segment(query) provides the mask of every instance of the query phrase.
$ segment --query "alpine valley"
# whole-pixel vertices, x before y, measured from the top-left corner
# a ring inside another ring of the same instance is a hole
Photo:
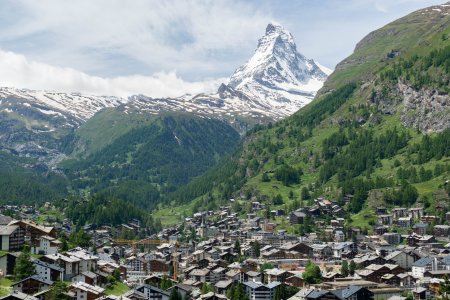
[[[14,177],[4,176],[10,187],[1,196],[3,202],[24,202],[33,203],[71,194],[84,196],[105,191],[119,198],[151,208],[159,202],[161,195],[171,192],[212,167],[223,157],[232,153],[239,143],[240,137],[256,124],[265,124],[287,117],[312,100],[330,72],[298,52],[292,35],[279,24],[269,24],[252,58],[231,76],[229,84],[222,84],[214,94],[185,95],[177,98],[154,99],[140,94],[124,98],[5,88],[0,88],[0,132],[2,163],[5,174],[13,173]],[[34,184],[35,197],[23,192],[25,185]]]
[[[268,24],[253,56],[212,93],[155,99],[141,94],[125,98],[0,87],[0,300],[369,300],[450,299],[450,2],[415,11],[367,34],[332,72],[298,51],[292,35],[278,23]],[[68,32],[58,50],[73,56],[68,47],[89,41],[89,47],[75,49],[101,61],[106,56],[118,65],[135,63],[131,55],[123,58],[114,40],[124,38],[129,49],[160,58],[162,43],[172,43],[183,52],[168,51],[167,66],[191,58],[186,66],[198,65],[191,56],[175,55],[205,47],[217,60],[222,54],[209,44],[228,42],[226,34],[236,34],[235,28],[254,25],[264,10],[302,22],[314,38],[327,24],[369,22],[395,8],[417,7],[419,1],[360,1],[290,1],[118,1],[52,1],[3,1],[0,21],[7,28],[0,35],[2,43],[18,34],[23,47],[32,48],[41,38]],[[142,51],[144,41],[151,41],[152,52]],[[24,78],[34,80],[27,68],[23,68]],[[21,27],[8,28],[17,18]],[[211,30],[232,25],[230,31]],[[47,53],[52,45],[39,44]],[[148,39],[135,32],[155,35]],[[0,77],[10,73],[0,68]],[[206,39],[197,38],[208,30]],[[97,25],[106,36],[97,34]],[[52,32],[57,25],[64,30]],[[191,72],[204,72],[200,67]]]

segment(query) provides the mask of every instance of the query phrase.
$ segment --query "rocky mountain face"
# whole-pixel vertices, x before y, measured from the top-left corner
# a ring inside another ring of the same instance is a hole
[[[416,128],[422,132],[427,133],[440,132],[450,127],[450,99],[449,95],[442,94],[436,91],[423,88],[417,91],[412,87],[400,82],[397,85],[397,91],[403,101],[403,109],[401,109],[401,120],[404,126]]]

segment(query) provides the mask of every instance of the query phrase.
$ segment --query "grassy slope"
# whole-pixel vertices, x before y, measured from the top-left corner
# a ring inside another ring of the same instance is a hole
[[[341,85],[346,82],[361,78],[368,78],[373,71],[377,71],[385,63],[387,54],[393,50],[405,55],[420,54],[428,52],[432,48],[439,48],[445,46],[446,42],[441,39],[442,35],[450,32],[448,15],[443,17],[435,11],[428,11],[424,14],[424,10],[419,10],[393,22],[371,33],[358,43],[353,54],[337,65],[336,71],[330,76],[324,86],[322,93]]]
[[[114,140],[130,131],[131,129],[150,124],[155,120],[154,116],[149,114],[126,114],[116,109],[107,108],[101,111],[95,115],[79,128],[76,132],[76,138],[78,139],[77,146],[72,154],[72,155],[77,156],[81,155],[84,156],[95,153],[114,141]]]
[[[118,296],[122,295],[130,290],[130,289],[128,286],[121,282],[116,282],[112,287],[108,287],[105,291],[105,294],[108,295],[113,295]]]

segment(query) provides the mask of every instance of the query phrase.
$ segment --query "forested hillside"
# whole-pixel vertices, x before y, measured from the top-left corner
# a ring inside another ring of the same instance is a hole
[[[35,160],[24,158],[19,162],[17,158],[7,153],[0,152],[0,187],[0,203],[16,205],[21,203],[31,205],[40,205],[47,201],[56,200],[66,195],[67,191],[68,181],[60,174],[49,172],[46,167],[30,169],[22,167],[21,164],[26,164]]]
[[[93,137],[87,138],[88,155],[77,159],[68,160],[63,163],[64,172],[70,178],[73,190],[109,195],[145,208],[154,208],[164,194],[175,191],[179,186],[185,184],[194,177],[200,175],[216,164],[219,158],[233,151],[239,142],[239,135],[233,128],[221,121],[203,118],[185,114],[168,114],[149,117],[142,125],[130,126],[126,123],[122,126],[129,126],[122,135],[112,138],[110,144],[101,140],[107,140],[108,130],[103,131],[98,128],[98,122],[94,121],[81,128],[87,137],[86,132],[97,132],[98,140]],[[102,126],[107,128],[107,123],[101,122]],[[78,148],[81,140],[76,140]],[[117,130],[109,132],[117,134]],[[87,129],[88,125],[95,127]],[[135,120],[140,120],[138,115]]]
[[[447,183],[450,167],[450,109],[449,80],[450,48],[448,44],[450,33],[450,17],[438,11],[423,10],[411,14],[371,33],[359,43],[351,56],[340,63],[314,101],[292,116],[273,125],[260,126],[248,133],[241,148],[234,154],[231,162],[225,163],[170,195],[171,205],[182,203],[181,210],[166,208],[157,212],[157,216],[173,215],[167,220],[174,221],[173,214],[183,215],[178,211],[210,209],[228,202],[230,198],[236,198],[234,209],[239,212],[250,211],[250,200],[261,201],[269,205],[270,209],[281,208],[290,211],[304,205],[311,204],[314,197],[324,196],[344,205],[344,197],[352,200],[344,206],[346,210],[354,216],[347,221],[361,227],[374,220],[370,208],[379,205],[391,206],[395,205],[410,206],[420,202],[431,212],[440,214],[436,207],[447,201],[450,189]]]

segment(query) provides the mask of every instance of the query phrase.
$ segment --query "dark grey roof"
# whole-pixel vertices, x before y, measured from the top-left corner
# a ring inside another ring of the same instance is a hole
[[[431,257],[425,256],[427,257],[424,257],[420,259],[415,262],[414,262],[413,266],[420,267],[424,267],[432,263],[433,259]]]
[[[428,226],[428,224],[426,223],[417,223],[415,224],[414,224],[413,228],[427,228]]]
[[[445,264],[445,265],[450,266],[450,255],[448,256],[442,257],[441,261]]]
[[[339,242],[341,243],[336,243],[333,245],[333,249],[338,249],[336,250],[342,249],[354,243],[350,242]]]
[[[385,260],[390,260],[403,253],[401,252],[403,251],[396,250],[398,251],[395,251],[391,253],[385,257]]]
[[[52,264],[39,260],[34,260],[33,263],[34,264],[40,265],[57,271],[62,272],[64,271],[64,268],[63,268],[58,265]]]
[[[269,289],[272,289],[280,285],[282,283],[275,281],[273,282],[272,282],[266,285]]]
[[[328,293],[328,291],[324,290],[316,290],[312,291],[307,295],[307,299],[317,299]]]
[[[332,291],[332,293],[333,293],[341,299],[346,299],[353,295],[361,289],[363,288],[359,286],[350,286],[344,289]]]
[[[13,286],[18,284],[26,280],[31,279],[35,280],[48,285],[52,285],[53,283],[53,281],[46,279],[43,278],[38,275],[33,275],[23,279],[20,281],[14,283]]]

